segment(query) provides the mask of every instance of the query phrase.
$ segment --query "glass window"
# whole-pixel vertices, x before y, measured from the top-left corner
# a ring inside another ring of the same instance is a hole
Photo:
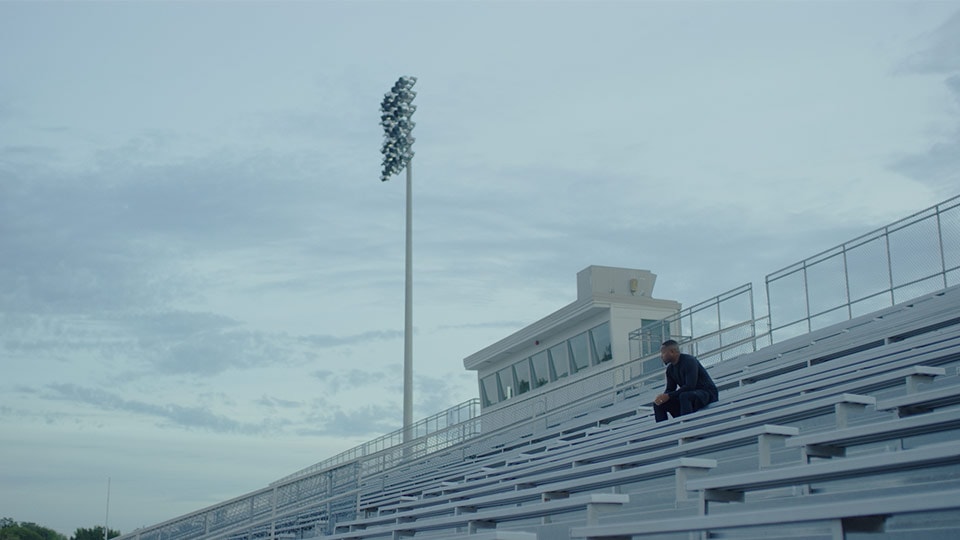
[[[641,347],[641,356],[645,357],[659,352],[660,346],[663,341],[670,339],[669,326],[666,321],[642,319],[641,324],[641,334],[642,338]]]
[[[497,374],[500,385],[500,399],[508,399],[517,394],[516,389],[516,383],[514,379],[512,366],[509,366],[498,371]]]
[[[531,357],[531,362],[533,371],[532,378],[534,388],[538,388],[546,384],[551,381],[548,352],[547,351],[543,351]]]
[[[488,406],[497,403],[499,400],[499,393],[497,383],[496,374],[492,374],[481,379],[481,396],[483,400],[483,405]]]
[[[604,323],[590,330],[591,340],[593,344],[593,350],[598,362],[604,362],[612,359],[612,348],[610,336],[609,323]]]
[[[570,350],[572,356],[574,371],[578,372],[590,366],[591,364],[591,359],[588,335],[585,332],[574,337],[569,340]]]
[[[549,352],[555,380],[569,376],[570,368],[568,348],[566,341],[549,349]]]
[[[525,359],[514,365],[515,374],[517,382],[517,386],[516,393],[517,395],[525,393],[531,389],[531,380],[529,359]]]

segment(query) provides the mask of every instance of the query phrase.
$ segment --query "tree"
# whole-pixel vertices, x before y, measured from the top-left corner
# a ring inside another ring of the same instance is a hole
[[[78,528],[71,539],[72,540],[104,540],[104,526],[97,526],[92,528]],[[120,531],[112,529],[108,530],[107,538],[113,538],[121,535]]]
[[[0,530],[0,540],[42,540],[42,537],[36,532],[17,524],[18,525],[8,526]]]
[[[10,518],[0,519],[0,540],[66,540],[66,536],[46,527],[41,526],[34,523],[27,522],[19,523]]]

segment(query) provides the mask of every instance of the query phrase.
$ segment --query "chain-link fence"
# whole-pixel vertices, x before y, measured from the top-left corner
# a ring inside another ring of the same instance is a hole
[[[769,344],[769,333],[765,317],[756,317],[752,284],[748,283],[685,309],[673,316],[633,331],[629,336],[632,361],[638,365],[633,368],[633,376],[663,370],[659,360],[659,350],[662,343],[669,339],[678,340],[683,350],[697,357],[704,365],[709,366]]]
[[[773,343],[777,342],[960,283],[960,196],[958,196],[770,274],[765,279]]]

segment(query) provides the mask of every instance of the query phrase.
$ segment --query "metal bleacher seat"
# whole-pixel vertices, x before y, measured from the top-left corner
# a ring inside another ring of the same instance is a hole
[[[836,425],[843,428],[848,408],[852,406],[863,408],[876,402],[872,397],[843,393],[846,388],[880,388],[906,383],[909,377],[940,375],[943,369],[920,366],[896,367],[909,361],[910,351],[903,351],[904,357],[893,361],[893,371],[889,363],[870,367],[858,366],[861,377],[844,384],[827,385],[828,389],[804,393],[802,385],[793,384],[773,408],[767,402],[747,407],[748,399],[737,407],[720,407],[687,417],[682,421],[656,425],[635,421],[636,430],[616,429],[616,436],[591,441],[589,436],[579,440],[594,443],[577,445],[557,452],[540,452],[529,467],[516,463],[501,467],[502,475],[487,466],[486,481],[437,482],[433,489],[425,488],[417,493],[422,496],[399,498],[385,509],[396,512],[426,504],[435,504],[454,494],[458,497],[474,497],[482,495],[486,485],[503,484],[506,476],[516,486],[529,474],[536,481],[555,473],[548,471],[565,468],[595,460],[602,467],[619,464],[612,460],[633,455],[642,456],[657,450],[651,457],[665,459],[669,456],[684,455],[687,450],[694,452],[699,446],[709,450],[711,446],[722,447],[725,436],[732,441],[745,438],[745,433],[776,420],[803,418],[835,412],[837,417]],[[769,463],[769,458],[758,450],[758,463]],[[812,387],[824,386],[822,381],[814,381]],[[687,448],[678,448],[680,442],[686,443]],[[701,438],[705,443],[696,443]],[[754,438],[760,435],[751,433]]]
[[[581,509],[587,512],[586,522],[596,523],[596,517],[601,513],[629,502],[629,496],[609,493],[595,493],[583,495],[552,499],[530,504],[486,510],[478,510],[468,502],[461,504],[459,510],[442,516],[399,516],[390,523],[355,523],[338,525],[338,529],[343,528],[351,529],[326,537],[332,540],[359,539],[378,536],[389,533],[394,537],[412,536],[418,533],[434,530],[452,530],[459,535],[459,529],[465,529],[465,534],[471,535],[486,529],[496,528],[498,524],[509,521],[530,518],[543,518]]]
[[[943,355],[942,351],[930,351],[925,355],[916,355],[914,349],[904,349],[893,355],[893,361],[874,366],[858,363],[847,364],[846,371],[834,369],[837,373],[857,375],[848,382],[836,383],[835,374],[819,375],[788,376],[757,387],[755,393],[745,389],[740,399],[724,400],[708,409],[683,418],[680,423],[674,422],[654,426],[649,418],[637,418],[628,425],[620,426],[564,443],[565,449],[559,452],[541,452],[524,456],[519,460],[501,462],[494,470],[485,470],[480,476],[489,477],[503,471],[515,471],[523,468],[523,462],[530,463],[546,459],[554,459],[564,453],[573,455],[587,451],[590,447],[618,442],[635,443],[641,440],[672,435],[691,439],[735,431],[746,427],[799,419],[833,411],[837,412],[837,425],[843,426],[850,410],[874,404],[875,400],[870,396],[859,397],[848,392],[892,387],[901,384],[912,385],[917,379],[926,380],[945,373],[944,368],[913,365],[917,362],[938,362]],[[732,418],[743,418],[740,424],[733,423],[718,427],[719,423]],[[960,352],[960,334],[948,345]],[[707,427],[697,430],[701,424]]]
[[[906,416],[929,412],[941,407],[960,404],[960,381],[955,384],[921,392],[917,392],[886,399],[878,402],[876,408],[880,410],[895,410],[898,416]]]
[[[840,430],[834,430],[793,437],[785,441],[785,447],[800,447],[806,461],[816,457],[826,458],[844,456],[847,448],[855,446],[887,441],[898,441],[904,438],[956,429],[960,429],[960,409],[952,409],[943,411],[905,417],[882,422],[876,422]]]
[[[778,352],[764,351],[717,375],[718,383],[727,385],[718,404],[684,417],[657,424],[642,406],[627,414],[630,404],[593,412],[546,429],[505,431],[400,467],[364,485],[358,499],[376,515],[338,523],[336,538],[363,538],[387,535],[444,538],[470,533],[504,539],[511,532],[531,539],[537,528],[528,518],[575,511],[582,515],[587,500],[602,493],[633,497],[673,475],[676,499],[671,511],[620,503],[609,506],[603,523],[593,522],[571,529],[574,538],[628,538],[634,535],[759,526],[784,522],[822,522],[841,534],[863,525],[866,508],[887,509],[892,514],[960,506],[931,496],[932,488],[906,498],[864,490],[862,499],[825,502],[823,495],[808,490],[777,492],[778,488],[950,466],[960,463],[956,444],[933,444],[892,452],[870,453],[813,463],[803,459],[819,455],[841,457],[845,448],[953,429],[960,425],[960,412],[948,407],[959,402],[960,384],[927,389],[923,383],[946,378],[946,366],[960,365],[960,327],[955,307],[940,294],[812,336],[813,344],[788,343]],[[743,510],[706,513],[710,502],[744,500],[748,491],[775,492],[772,498],[745,503]],[[731,456],[756,462],[754,470],[718,475],[706,474]],[[789,465],[771,463],[771,446],[793,452],[802,458]],[[495,529],[499,524],[522,520],[524,531]],[[929,413],[915,417],[895,418],[889,411]],[[704,515],[697,515],[693,500],[699,501]],[[940,494],[960,494],[955,485]],[[851,423],[855,410],[865,414]],[[608,493],[628,487],[628,493]],[[640,509],[643,518],[630,518]]]
[[[907,514],[960,510],[960,488],[878,496],[875,491],[848,493],[844,499],[822,501],[815,495],[803,500],[791,500],[787,507],[782,506],[692,517],[648,520],[575,527],[571,529],[570,538],[593,540],[621,540],[638,536],[691,532],[702,533],[704,538],[710,537],[709,531],[736,529],[748,530],[768,526],[780,527],[778,537],[795,537],[789,529],[799,524],[821,523],[828,529],[825,537],[841,540],[848,538],[847,533],[856,532],[885,533],[884,524],[891,516]],[[957,529],[941,531],[941,535],[911,535],[917,538],[957,538]],[[768,532],[758,538],[771,538],[773,534]]]

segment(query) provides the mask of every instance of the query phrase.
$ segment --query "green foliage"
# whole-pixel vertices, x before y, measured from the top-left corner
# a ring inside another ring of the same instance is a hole
[[[43,538],[40,534],[25,527],[18,525],[10,526],[0,529],[0,540],[42,540]]]
[[[66,536],[48,528],[33,523],[25,522],[19,523],[11,518],[0,518],[0,540],[68,540]],[[71,540],[104,540],[104,526],[97,526],[92,528],[78,528]],[[120,531],[109,528],[108,539],[120,536]]]
[[[2,518],[0,521],[0,540],[67,540],[66,536],[59,533],[51,529],[33,523],[27,522],[19,523],[10,518]]]
[[[71,540],[104,540],[104,526],[97,526],[92,528],[78,528]],[[109,529],[107,536],[108,539],[120,536],[120,531],[112,529]]]

